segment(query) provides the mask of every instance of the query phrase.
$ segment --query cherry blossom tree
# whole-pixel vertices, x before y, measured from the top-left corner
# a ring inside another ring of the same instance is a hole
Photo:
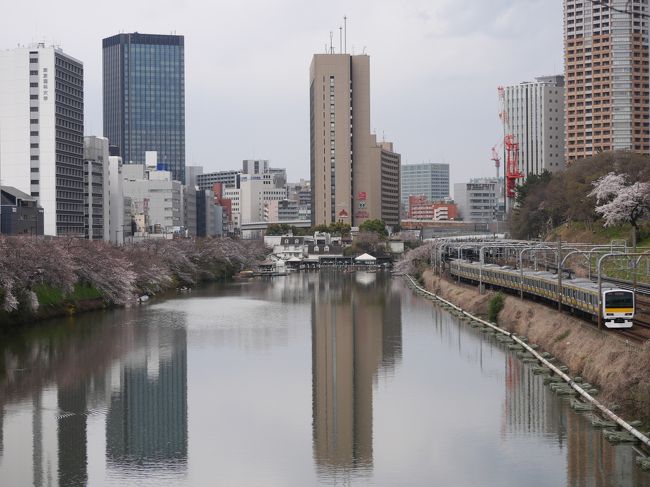
[[[235,272],[254,265],[265,258],[267,251],[261,243],[225,238],[157,240],[150,240],[117,248],[105,242],[66,238],[5,237],[0,235],[0,309],[10,313],[22,309],[35,312],[39,305],[37,297],[38,291],[44,289],[55,289],[67,297],[71,296],[76,285],[88,286],[97,290],[106,302],[123,306],[139,294],[154,294],[179,285],[191,286],[203,281],[227,278]]]
[[[650,182],[637,182],[630,184],[626,175],[611,172],[594,182],[594,189],[589,193],[589,197],[595,197],[598,205],[594,210],[603,217],[605,226],[611,226],[622,223],[630,223],[638,237],[639,232],[639,220],[645,216],[650,210]]]
[[[406,253],[402,259],[395,265],[395,271],[399,273],[409,274],[413,274],[417,272],[418,268],[424,264],[429,263],[434,243],[432,240]]]

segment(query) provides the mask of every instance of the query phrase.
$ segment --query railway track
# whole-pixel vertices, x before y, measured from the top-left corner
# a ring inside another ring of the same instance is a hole
[[[628,337],[642,342],[650,339],[650,296],[644,293],[642,294],[637,292],[636,299],[636,308],[633,329],[626,330],[625,336],[631,335]]]

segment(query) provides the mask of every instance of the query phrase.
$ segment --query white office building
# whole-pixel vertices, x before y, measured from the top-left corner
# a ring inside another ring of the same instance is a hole
[[[539,174],[546,170],[552,172],[564,169],[564,133],[565,127],[564,104],[564,79],[562,75],[535,78],[535,82],[525,82],[504,88],[507,131],[515,136],[516,141],[519,145],[519,168],[526,177],[532,174]]]
[[[0,180],[3,185],[14,187],[25,193],[37,198],[44,211],[44,231],[46,235],[84,237],[84,202],[83,133],[84,129],[83,108],[83,63],[65,54],[59,47],[46,47],[43,43],[28,47],[20,47],[10,50],[0,51]]]
[[[109,142],[107,138],[92,136],[85,136],[84,141],[84,207],[85,237],[92,240],[100,239],[117,244],[123,243],[124,237],[124,198],[121,163],[121,158],[109,155]]]
[[[109,168],[108,172],[109,190],[109,240],[114,243],[119,245],[123,243],[126,236],[131,235],[131,224],[130,220],[125,220],[125,203],[122,168],[123,165],[121,156],[109,156]]]
[[[172,172],[155,170],[153,166],[148,167],[140,164],[127,164],[122,166],[123,175],[124,195],[131,199],[136,208],[143,208],[147,223],[147,233],[163,234],[170,235],[181,231],[182,221],[182,198],[181,183],[172,179]]]
[[[462,220],[470,222],[491,222],[502,218],[504,210],[503,187],[503,179],[489,178],[472,179],[469,183],[458,183],[454,185],[454,200],[458,208],[459,216]]]
[[[240,205],[241,223],[245,223],[260,222],[264,221],[264,211],[265,203],[272,201],[278,201],[286,199],[286,187],[277,188],[273,181],[273,174],[269,172],[261,174],[242,174],[240,182]]]

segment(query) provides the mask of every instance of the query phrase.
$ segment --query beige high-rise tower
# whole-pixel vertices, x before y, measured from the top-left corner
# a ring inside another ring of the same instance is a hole
[[[341,222],[355,226],[368,219],[384,219],[387,224],[397,224],[392,207],[399,205],[399,154],[381,150],[370,130],[370,80],[368,55],[330,54],[315,54],[310,69],[310,121],[312,220],[313,225]],[[387,170],[387,158],[393,162]],[[395,205],[391,204],[393,196],[397,198]],[[396,184],[395,188],[385,189],[392,184]],[[384,173],[390,177],[380,177]],[[381,209],[390,208],[388,212]]]
[[[566,140],[565,151],[567,162],[590,156],[600,151],[617,150],[630,150],[650,154],[649,120],[650,116],[648,74],[649,59],[648,40],[648,0],[611,0],[607,2],[597,2],[578,0],[564,0],[564,16]]]

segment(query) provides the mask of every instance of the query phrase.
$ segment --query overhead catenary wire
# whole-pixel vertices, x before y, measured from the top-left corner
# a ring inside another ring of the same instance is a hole
[[[637,16],[643,18],[650,18],[650,14],[638,11],[633,11],[630,6],[628,1],[625,9],[620,8],[616,7],[606,0],[586,0],[593,5],[604,7],[604,8],[613,12],[620,13],[633,16]]]

